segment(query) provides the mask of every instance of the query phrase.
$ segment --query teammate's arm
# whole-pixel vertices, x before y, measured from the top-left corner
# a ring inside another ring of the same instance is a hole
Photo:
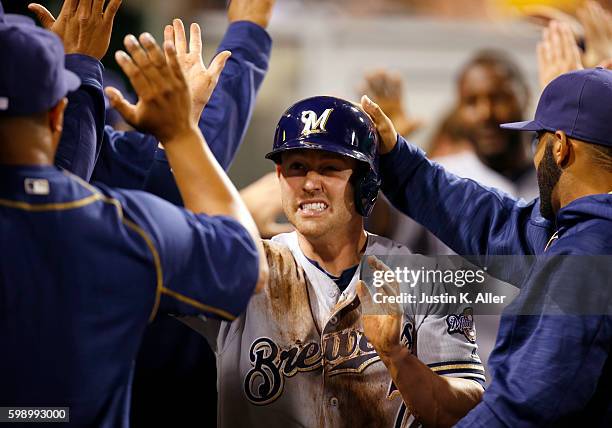
[[[266,30],[275,1],[267,0],[232,0],[228,10],[229,27],[216,52],[230,51],[232,55],[227,61],[218,83],[211,97],[206,91],[206,80],[201,73],[203,69],[199,28],[196,23],[190,26],[189,44],[181,20],[174,20],[171,26],[165,26],[164,38],[179,41],[179,60],[187,76],[193,91],[195,119],[211,150],[222,167],[227,170],[244,139],[255,103],[256,96],[268,69],[272,41]],[[182,204],[181,199],[163,149],[158,147],[155,154],[155,159],[147,175],[145,185],[146,190],[178,205]],[[202,99],[210,97],[205,109],[202,112]]]
[[[129,104],[115,88],[107,88],[107,92],[112,104],[131,125],[147,133],[151,133],[166,146],[167,155],[174,168],[176,180],[186,208],[197,214],[201,213],[213,216],[226,216],[236,219],[248,232],[255,244],[259,257],[259,278],[257,283],[260,287],[267,279],[267,263],[262,244],[255,225],[246,208],[240,199],[239,194],[214,158],[198,129],[194,125],[191,115],[190,90],[178,61],[174,45],[168,41],[164,43],[164,54],[149,33],[140,36],[140,42],[132,35],[125,37],[125,44],[130,56],[120,50],[116,55],[117,61],[130,80],[140,98],[136,105]],[[221,73],[222,67],[216,70]]]
[[[81,79],[82,84],[78,90],[68,95],[68,105],[66,110],[62,136],[56,153],[55,164],[87,180],[91,177],[96,159],[100,151],[104,124],[104,101],[102,89],[102,66],[99,61],[105,54],[108,48],[114,19],[122,0],[110,0],[105,9],[103,0],[86,1],[66,0],[63,5],[57,19],[41,4],[30,4],[29,9],[36,14],[43,27],[57,34],[63,41],[66,54],[66,68],[76,73]]]
[[[483,387],[473,380],[439,375],[413,354],[412,350],[400,342],[403,312],[402,305],[387,303],[375,303],[364,282],[360,280],[357,290],[361,306],[361,314],[364,333],[387,368],[394,383],[400,393],[408,411],[426,427],[450,427],[477,405],[481,399],[483,392]],[[384,285],[377,291],[388,296],[397,296],[400,288],[395,281]],[[386,270],[389,268],[373,257],[369,257],[368,262],[373,270]],[[446,338],[439,333],[426,337],[416,339],[422,343],[428,340],[442,341]],[[470,353],[467,346],[464,352],[459,345],[457,349],[461,355],[467,353],[469,363]],[[446,356],[437,355],[438,359]],[[442,334],[448,335],[443,329]],[[454,365],[458,366],[456,360]]]
[[[228,168],[244,137],[254,107],[256,95],[267,72],[271,49],[271,38],[265,30],[274,2],[269,0],[245,1],[231,1],[230,9],[232,13],[229,26],[217,52],[229,51],[233,54],[227,61],[217,85],[199,118],[198,125],[214,155],[224,169]],[[94,171],[93,180],[113,186],[135,189],[144,189],[176,204],[183,204],[163,149],[158,147],[158,141],[150,135],[144,135],[139,132],[118,132],[106,126],[102,151]],[[198,63],[193,60],[192,64],[198,70]],[[190,46],[194,39],[191,33]],[[203,62],[200,56],[197,61]]]
[[[525,202],[514,198],[504,193],[481,185],[472,180],[460,178],[447,172],[439,165],[427,159],[424,152],[398,136],[391,122],[377,105],[364,97],[362,106],[374,120],[381,137],[381,154],[382,188],[389,200],[401,211],[426,227],[458,254],[480,255],[532,254],[543,249],[552,232],[550,223],[539,216],[539,201]]]

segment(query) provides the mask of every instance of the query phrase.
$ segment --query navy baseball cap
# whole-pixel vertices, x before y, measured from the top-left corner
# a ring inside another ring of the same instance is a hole
[[[64,49],[61,39],[53,33],[44,29],[35,26],[31,20],[24,16],[4,14],[0,3],[0,114],[7,115],[25,115],[43,112],[48,110],[55,105],[68,93],[77,89],[81,83],[79,77],[72,72],[65,69],[65,60]]]
[[[530,121],[501,124],[501,128],[523,131],[544,131],[555,132],[562,129],[568,137],[591,143],[608,146],[612,146],[612,71],[599,67],[592,69],[587,69],[570,72],[559,76],[546,86],[539,100],[534,119]]]

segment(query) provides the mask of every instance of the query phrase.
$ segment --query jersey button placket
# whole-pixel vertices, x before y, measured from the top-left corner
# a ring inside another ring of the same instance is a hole
[[[337,407],[338,405],[338,399],[335,397],[331,397],[329,401],[329,405],[332,407]]]

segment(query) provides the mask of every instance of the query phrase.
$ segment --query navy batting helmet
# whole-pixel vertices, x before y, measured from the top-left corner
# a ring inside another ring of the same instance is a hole
[[[366,164],[365,172],[355,172],[360,175],[355,178],[355,204],[357,212],[364,217],[369,215],[376,201],[380,184],[378,165],[378,136],[373,122],[361,109],[349,101],[329,96],[318,96],[302,100],[289,107],[282,116],[277,126],[272,151],[265,156],[279,164],[281,153],[291,150],[304,149],[322,150],[350,157]]]

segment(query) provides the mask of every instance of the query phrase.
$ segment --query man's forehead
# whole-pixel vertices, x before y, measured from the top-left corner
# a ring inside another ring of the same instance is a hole
[[[312,149],[296,149],[283,152],[281,155],[281,161],[284,161],[288,159],[303,158],[315,160],[325,160],[329,159],[345,161],[350,164],[353,159],[349,157],[332,152],[324,150]]]

